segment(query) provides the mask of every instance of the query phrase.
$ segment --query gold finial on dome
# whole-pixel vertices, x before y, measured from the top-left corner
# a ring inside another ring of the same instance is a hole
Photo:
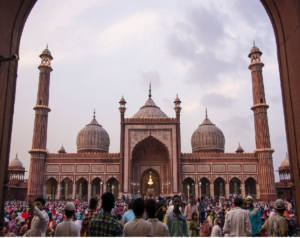
[[[95,120],[95,113],[96,115],[95,111],[95,107],[94,109],[94,112],[93,115],[94,113],[93,117]]]
[[[207,107],[205,111],[206,113],[206,118],[208,118],[207,111]]]

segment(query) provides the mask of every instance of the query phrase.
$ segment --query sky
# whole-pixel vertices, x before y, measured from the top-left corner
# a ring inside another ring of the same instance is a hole
[[[191,136],[205,118],[205,108],[207,107],[209,119],[224,132],[225,140],[225,152],[234,152],[240,143],[245,152],[253,152],[255,148],[254,120],[253,113],[250,109],[253,104],[251,74],[248,68],[250,61],[248,55],[254,43],[263,52],[262,60],[265,64],[263,72],[266,100],[269,105],[268,114],[272,149],[276,149],[273,158],[276,181],[280,179],[277,170],[286,155],[287,147],[275,37],[269,17],[259,0],[154,0],[150,1],[132,0],[122,1],[110,0],[91,0],[87,1],[71,0],[44,0],[37,2],[26,22],[21,40],[13,127],[10,160],[14,159],[16,152],[28,172],[30,164],[30,156],[28,152],[32,144],[34,117],[33,108],[36,102],[39,74],[40,53],[48,46],[53,56],[50,89],[48,128],[47,147],[50,153],[56,153],[63,144],[67,152],[76,153],[76,138],[79,131],[91,121],[95,108],[97,120],[110,135],[110,152],[118,154],[120,145],[120,128],[119,101],[123,95],[127,103],[125,117],[132,117],[147,100],[150,81],[152,85],[152,100],[170,117],[175,117],[174,100],[177,93],[182,102],[181,122],[182,152],[191,153]]]

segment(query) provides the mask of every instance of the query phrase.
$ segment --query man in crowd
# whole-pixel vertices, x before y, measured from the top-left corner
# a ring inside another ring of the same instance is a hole
[[[31,223],[31,233],[30,233],[32,237],[39,236],[45,236],[46,234],[46,230],[49,222],[49,218],[47,213],[44,211],[44,207],[46,202],[44,198],[43,197],[39,197],[35,199],[35,204],[32,199],[30,199],[28,204],[29,208],[33,210],[34,217]]]
[[[222,222],[221,221],[217,221],[217,224],[214,226],[213,226],[211,234],[211,237],[222,237],[223,235],[222,228],[221,230],[222,226]]]
[[[127,237],[125,236],[136,237],[140,236],[144,237],[149,236],[153,236],[153,231],[152,224],[144,219],[144,215],[145,207],[144,201],[140,198],[136,199],[133,204],[133,210],[135,217],[136,218],[125,224],[123,237]]]
[[[113,194],[109,192],[105,192],[101,197],[101,206],[103,209],[103,213],[101,214],[97,217],[92,219],[90,223],[90,229],[89,236],[105,236],[103,237],[112,236],[122,236],[122,227],[120,223],[112,217],[111,212],[111,211],[114,207],[115,199]]]
[[[259,233],[263,236],[267,236],[265,234],[265,232],[268,232],[268,236],[275,236],[280,237],[285,236],[285,238],[288,234],[288,227],[285,219],[283,216],[285,209],[285,204],[283,200],[279,199],[278,199],[275,201],[274,208],[276,210],[275,215],[269,217],[262,227]]]
[[[73,202],[68,202],[65,207],[65,210],[66,220],[61,223],[57,225],[54,236],[57,237],[79,237],[80,235],[80,230],[78,226],[73,222],[72,218],[75,213],[75,206]]]
[[[256,208],[254,208],[253,203],[253,198],[250,196],[248,196],[246,200],[249,213],[250,217],[251,224],[252,230],[252,236],[258,234],[262,226],[262,223],[260,211]]]
[[[174,209],[167,215],[166,220],[166,224],[169,230],[169,236],[173,237],[184,236],[189,236],[187,222],[186,217],[179,209],[179,208],[181,204],[181,200],[179,196],[178,195],[174,195],[173,200]]]
[[[157,204],[157,209],[161,209],[159,208],[166,205],[165,204],[162,200],[162,197],[160,196],[159,195],[158,200],[159,200]]]
[[[156,218],[155,219],[155,214],[157,210],[156,203],[153,199],[148,199],[145,204],[146,212],[148,216],[148,220],[146,220],[152,224],[153,232],[153,236],[156,237],[168,237],[168,228],[165,224],[161,222]]]
[[[225,234],[228,233],[230,237],[237,237],[235,236],[241,237],[252,236],[251,221],[250,223],[249,213],[247,210],[243,210],[241,207],[244,201],[240,198],[236,198],[234,201],[234,210],[229,211],[226,215],[225,220],[224,228],[223,229]]]
[[[86,236],[88,236],[90,227],[90,223],[93,218],[97,217],[98,213],[97,212],[98,199],[97,199],[93,197],[90,199],[88,212],[83,218],[81,226],[80,235],[81,237]]]
[[[198,215],[198,209],[196,205],[194,205],[194,198],[192,194],[189,199],[189,203],[185,208],[184,215],[185,215],[187,220],[187,224],[188,228],[190,227],[190,223],[192,220],[192,215],[195,211]],[[192,230],[190,229],[188,229],[189,235],[190,237],[192,234]]]
[[[128,206],[128,211],[124,213],[122,221],[122,226],[123,228],[125,224],[130,221],[134,219],[135,217],[135,216],[132,209],[134,200],[133,199],[129,201]]]
[[[199,203],[199,207],[198,209],[200,213],[201,217],[201,222],[200,222],[202,225],[205,220],[205,214],[206,202],[204,201],[204,197],[201,197],[201,202]]]

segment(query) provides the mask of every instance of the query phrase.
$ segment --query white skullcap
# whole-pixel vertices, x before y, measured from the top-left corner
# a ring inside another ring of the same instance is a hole
[[[68,202],[65,207],[65,210],[70,211],[74,211],[75,210],[75,206],[73,202]]]

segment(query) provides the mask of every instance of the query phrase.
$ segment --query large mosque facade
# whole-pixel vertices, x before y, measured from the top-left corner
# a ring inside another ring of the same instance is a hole
[[[262,52],[254,45],[249,54],[250,62],[249,68],[252,76],[253,106],[256,147],[252,153],[245,153],[240,145],[235,152],[225,154],[225,138],[223,132],[210,120],[206,114],[203,121],[193,133],[191,139],[192,153],[185,153],[181,151],[181,132],[180,125],[181,102],[177,95],[174,104],[174,117],[169,117],[157,106],[152,98],[151,87],[146,102],[135,115],[126,118],[126,100],[122,97],[119,103],[120,119],[120,153],[109,153],[110,138],[108,133],[97,120],[95,113],[91,121],[77,135],[77,153],[67,153],[63,147],[56,153],[50,153],[47,149],[47,129],[48,115],[51,110],[49,106],[49,91],[52,55],[47,48],[40,55],[41,63],[38,67],[40,71],[38,92],[35,113],[34,129],[32,147],[30,151],[31,159],[28,183],[27,198],[34,198],[42,195],[47,198],[65,199],[70,198],[89,198],[93,196],[98,196],[107,191],[111,191],[117,197],[124,195],[141,194],[149,196],[180,194],[211,197],[218,196],[228,197],[232,194],[239,193],[244,197],[250,195],[263,200],[275,200],[276,194],[272,154],[274,151],[271,147],[267,114],[268,105],[265,98],[262,70],[264,65],[261,59]]]

